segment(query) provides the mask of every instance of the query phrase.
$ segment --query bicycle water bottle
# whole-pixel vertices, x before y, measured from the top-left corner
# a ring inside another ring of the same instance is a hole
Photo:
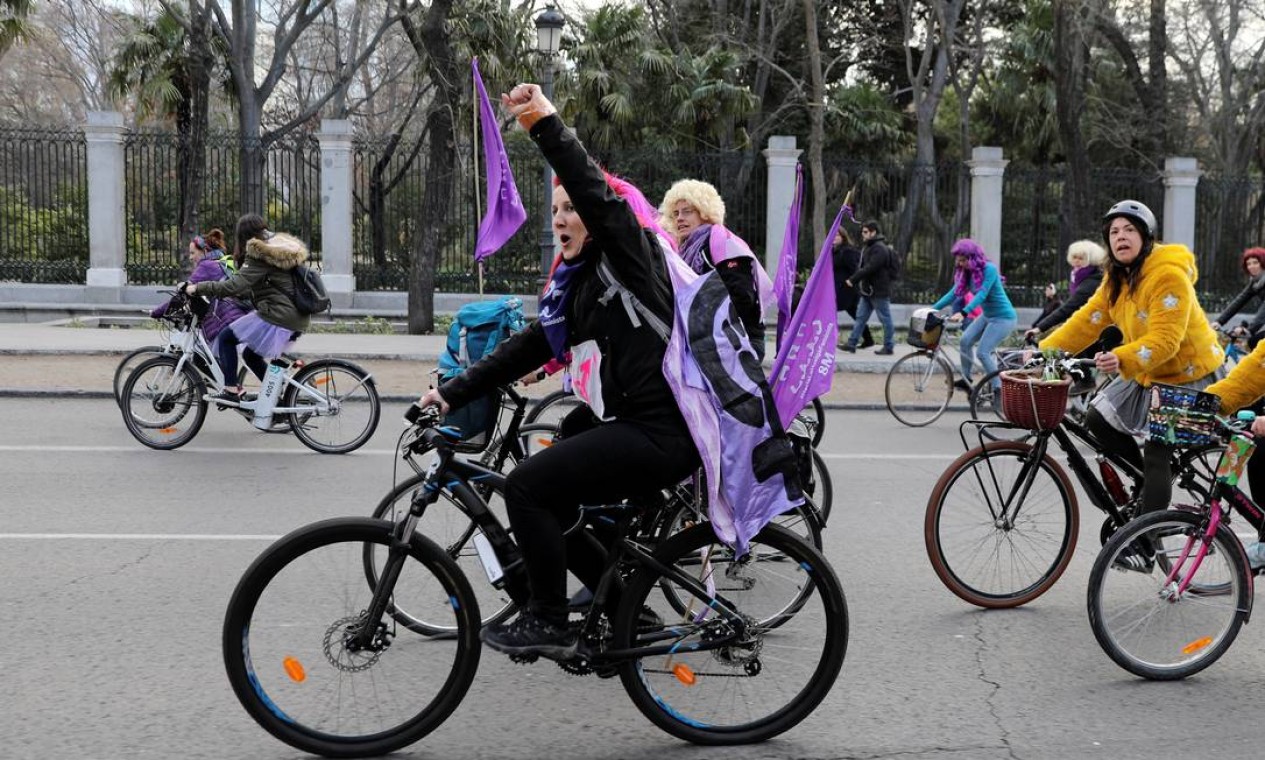
[[[273,410],[284,386],[284,364],[274,359],[269,365],[263,380],[261,391],[257,399],[252,422],[255,427],[261,430],[269,430],[272,423]]]
[[[1118,506],[1124,506],[1128,501],[1128,495],[1119,474],[1103,456],[1099,454],[1096,458],[1098,463],[1101,477],[1110,495]]]

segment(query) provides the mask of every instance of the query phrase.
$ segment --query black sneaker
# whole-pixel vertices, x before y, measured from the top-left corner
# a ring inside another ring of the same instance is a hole
[[[512,655],[535,655],[557,660],[565,660],[575,655],[577,646],[577,633],[565,624],[559,625],[550,622],[529,611],[525,611],[508,624],[484,627],[480,633],[480,639],[488,646],[497,651]]]
[[[954,380],[953,387],[956,389],[968,392],[971,392],[972,386],[964,379],[959,378]]]
[[[225,403],[240,404],[244,399],[246,395],[235,391],[227,389],[219,393],[211,396],[208,399],[217,403]]]
[[[850,344],[846,343],[838,344],[838,348],[843,351],[849,353],[856,353],[856,347]]]
[[[880,355],[894,355],[894,349],[890,347],[884,347],[875,351],[875,354]]]
[[[1133,547],[1129,547],[1120,553],[1112,564],[1113,568],[1117,570],[1150,574],[1155,565],[1153,557],[1146,556],[1138,551]]]

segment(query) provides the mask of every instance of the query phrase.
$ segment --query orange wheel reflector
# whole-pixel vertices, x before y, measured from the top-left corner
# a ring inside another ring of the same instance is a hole
[[[547,437],[537,438],[536,442],[539,446],[547,448],[547,447],[551,447],[554,443],[554,439]]]
[[[672,669],[674,676],[683,684],[687,686],[695,685],[697,679],[693,670],[687,665],[683,663],[677,663]]]
[[[288,676],[296,683],[300,683],[306,680],[306,675],[305,670],[300,662],[291,656],[286,656],[283,661],[283,666]]]
[[[1204,637],[1191,642],[1183,647],[1181,651],[1185,654],[1192,654],[1210,645],[1213,641],[1212,637]]]
[[[314,384],[318,386],[322,386],[327,385],[330,381],[328,377],[322,377],[314,379]]]
[[[173,434],[178,432],[178,428],[174,427],[165,427],[167,428],[162,428],[158,431],[163,434]]]

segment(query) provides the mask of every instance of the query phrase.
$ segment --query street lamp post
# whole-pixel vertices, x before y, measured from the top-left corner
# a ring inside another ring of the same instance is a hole
[[[537,49],[542,61],[542,71],[541,84],[543,95],[552,101],[553,93],[553,64],[560,48],[562,32],[565,22],[563,15],[551,4],[534,20],[537,33]],[[541,278],[542,284],[547,277],[553,260],[554,238],[551,207],[552,189],[552,170],[545,160],[543,170],[542,225],[540,235],[541,261]]]

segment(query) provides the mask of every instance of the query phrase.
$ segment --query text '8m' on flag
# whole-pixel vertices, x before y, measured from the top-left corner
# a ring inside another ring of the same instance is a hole
[[[476,261],[481,261],[501,248],[515,233],[526,219],[527,215],[515,183],[495,114],[484,87],[476,58],[472,62],[473,79],[479,104],[480,122],[487,184],[486,199],[486,212],[479,226],[474,254]]]

